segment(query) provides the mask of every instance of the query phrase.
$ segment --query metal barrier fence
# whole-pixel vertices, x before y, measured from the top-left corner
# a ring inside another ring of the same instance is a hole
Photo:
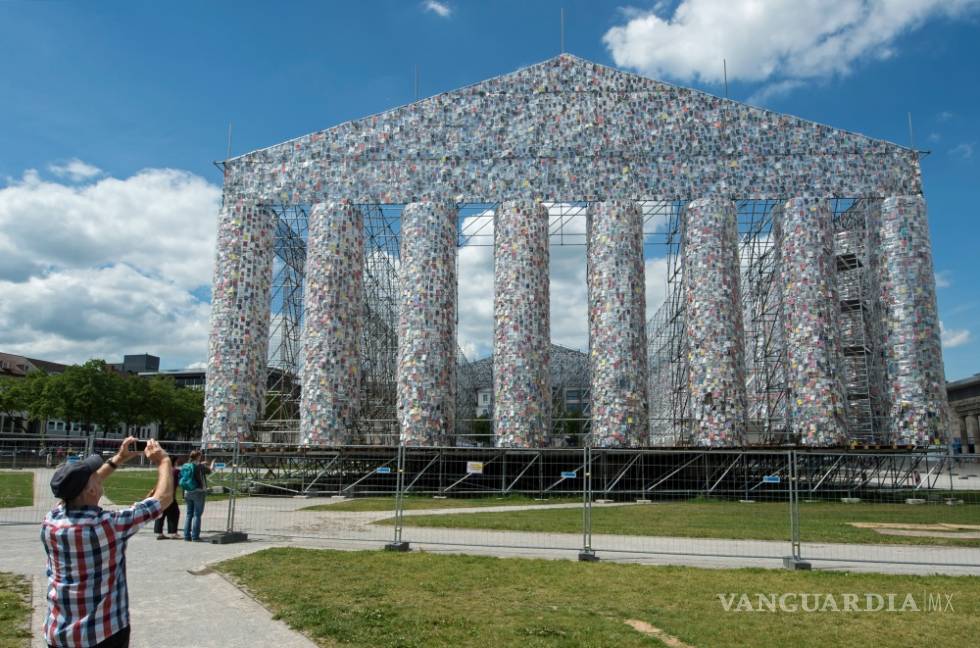
[[[980,567],[980,457],[933,451],[824,451],[797,449],[531,449],[377,446],[315,448],[252,443],[208,449],[208,459],[215,459],[204,523],[207,531],[243,531],[254,536],[354,541],[385,544],[395,548],[423,545],[576,551],[583,560],[604,554],[697,556],[712,564],[738,564],[738,559],[812,561],[827,563],[897,563]],[[38,523],[55,503],[46,484],[57,463],[90,451],[114,452],[119,439],[46,439],[43,452],[25,439],[0,439],[0,523]],[[134,465],[121,471],[105,489],[117,506],[144,498],[156,477],[150,466]],[[33,501],[17,500],[12,482],[32,483]],[[192,446],[163,442],[170,453],[183,456]]]

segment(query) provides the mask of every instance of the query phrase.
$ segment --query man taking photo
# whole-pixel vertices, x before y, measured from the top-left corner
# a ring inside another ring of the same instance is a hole
[[[140,454],[133,450],[136,437],[129,437],[122,442],[117,454],[105,463],[99,455],[92,455],[79,462],[62,466],[55,473],[50,483],[53,494],[61,500],[60,505],[48,513],[42,525],[41,539],[47,554],[48,610],[44,625],[45,639],[49,646],[116,648],[128,647],[130,634],[125,555],[128,540],[144,524],[158,517],[173,499],[174,489],[171,459],[155,440],[148,440],[144,454],[158,469],[157,483],[150,497],[127,508],[117,511],[106,511],[97,506],[103,493],[103,482],[121,465]]]

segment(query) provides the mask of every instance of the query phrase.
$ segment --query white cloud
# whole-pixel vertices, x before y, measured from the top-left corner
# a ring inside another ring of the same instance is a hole
[[[164,366],[186,365],[206,359],[209,305],[193,294],[210,285],[214,254],[215,224],[221,190],[194,174],[170,169],[147,169],[125,179],[103,177],[79,185],[45,181],[33,170],[0,189],[0,349],[55,361],[75,362],[97,357],[116,361],[125,353],[150,353],[161,356]],[[91,166],[79,161],[76,170]]]
[[[55,176],[62,178],[66,178],[71,181],[76,182],[92,179],[103,174],[102,170],[95,166],[84,162],[76,158],[74,158],[63,164],[51,164],[48,168]]]
[[[214,252],[215,220],[220,199],[220,189],[198,176],[173,169],[148,169],[126,179],[103,178],[93,183],[75,186],[41,180],[35,172],[27,172],[22,179],[0,189],[0,255],[8,256],[7,264],[42,271],[48,268],[89,268],[123,261],[150,276],[165,278],[189,290],[210,283]],[[0,279],[12,277],[0,273]]]
[[[954,113],[947,111],[942,111],[936,115],[936,120],[939,122],[946,122],[950,120],[954,115]]]
[[[929,141],[934,143],[939,142],[942,138],[941,134],[934,132],[933,132],[928,135],[928,139]]]
[[[451,7],[446,2],[442,2],[435,0],[426,0],[423,4],[423,9],[436,14],[441,17],[446,18],[450,16],[452,12]]]
[[[550,316],[551,338],[554,343],[570,348],[584,351],[588,350],[588,304],[586,262],[586,246],[578,244],[570,245],[551,245],[550,250]]]
[[[940,322],[941,342],[943,348],[949,349],[961,346],[971,341],[971,332],[966,329],[946,329],[941,320]]]
[[[964,159],[971,159],[973,155],[976,142],[963,142],[948,151],[949,155],[950,155]]]
[[[980,6],[980,0],[769,0],[682,0],[669,16],[662,10],[628,12],[626,24],[615,26],[602,37],[617,64],[651,76],[719,84],[723,79],[722,60],[727,59],[728,79],[755,82],[785,79],[805,80],[849,74],[858,63],[866,59],[885,59],[894,55],[900,37],[934,18],[956,16]]]
[[[54,271],[22,282],[0,281],[0,293],[5,297],[0,303],[0,347],[5,351],[64,363],[79,363],[91,358],[120,361],[124,353],[149,353],[160,356],[167,365],[182,365],[202,360],[206,355],[210,306],[170,282],[148,277],[123,263],[106,267]]]
[[[938,288],[947,288],[951,286],[950,272],[946,271],[943,271],[934,273],[936,286]]]
[[[664,302],[666,297],[668,265],[666,256],[661,258],[650,258],[645,260],[646,315],[648,319],[654,315]]]
[[[460,348],[469,360],[487,356],[492,346],[493,316],[493,221],[492,212],[488,211],[464,219],[460,226],[465,238],[469,234],[471,244],[462,246],[458,252],[458,328],[457,335]]]
[[[793,79],[788,79],[765,85],[747,98],[745,102],[752,105],[764,105],[771,100],[781,98],[790,94],[795,90],[806,84],[802,81]]]

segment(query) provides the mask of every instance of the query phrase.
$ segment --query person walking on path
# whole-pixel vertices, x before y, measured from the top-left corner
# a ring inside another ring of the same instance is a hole
[[[69,647],[125,648],[129,646],[130,624],[125,558],[128,540],[146,523],[160,516],[163,509],[171,504],[174,490],[171,459],[154,439],[148,441],[144,454],[158,469],[157,484],[151,497],[119,511],[106,511],[97,506],[103,494],[103,483],[118,467],[141,453],[132,450],[136,437],[126,437],[116,455],[104,463],[100,456],[94,454],[79,462],[64,465],[55,472],[50,483],[53,494],[62,502],[46,516],[41,528],[40,538],[47,555],[47,597],[48,609],[44,624],[44,637],[48,646]]]
[[[213,472],[215,462],[213,459],[210,465],[205,465],[200,452],[196,450],[191,452],[188,462],[183,465],[180,472],[179,484],[184,492],[186,510],[184,532],[184,540],[199,542],[200,538],[201,517],[204,509],[207,492],[207,476]]]
[[[164,520],[166,520],[167,531],[171,539],[181,539],[178,531],[179,527],[180,511],[179,504],[175,495],[172,502],[154,522],[154,531],[157,535],[157,540],[162,540],[168,538],[164,533]],[[175,488],[179,478],[179,467],[174,466],[172,473],[172,477]],[[152,497],[154,491],[152,489],[147,495],[147,497]]]

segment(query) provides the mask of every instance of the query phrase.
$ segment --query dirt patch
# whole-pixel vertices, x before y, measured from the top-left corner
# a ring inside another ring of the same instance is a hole
[[[947,524],[943,523],[935,524],[889,523],[851,522],[851,526],[858,528],[870,529],[881,535],[913,537],[925,537],[974,540],[980,538],[980,525],[960,524]]]
[[[656,638],[671,648],[694,648],[694,647],[644,621],[631,619],[624,622],[639,632]]]
[[[912,530],[927,531],[980,531],[980,525],[939,523],[935,524],[892,523],[866,522],[854,522],[849,525],[859,528],[865,528],[876,529],[880,528]]]

